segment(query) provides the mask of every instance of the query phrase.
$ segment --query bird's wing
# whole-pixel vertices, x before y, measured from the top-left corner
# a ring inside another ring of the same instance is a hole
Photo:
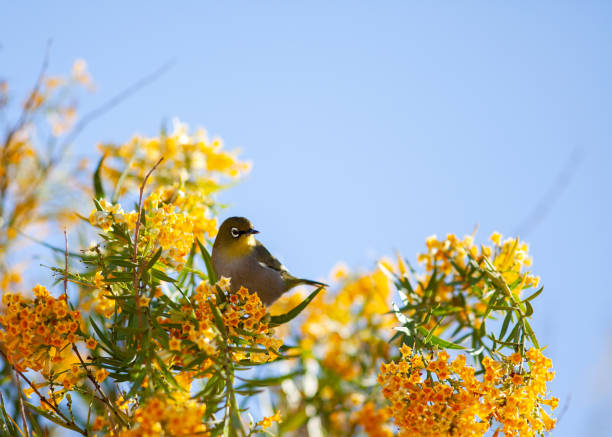
[[[256,244],[254,250],[256,258],[259,264],[263,266],[277,271],[283,274],[288,274],[286,267],[278,260],[256,239]]]

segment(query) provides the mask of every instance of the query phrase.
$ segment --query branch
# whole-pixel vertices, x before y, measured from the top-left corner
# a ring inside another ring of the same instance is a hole
[[[31,93],[24,105],[24,108],[17,123],[15,124],[14,128],[10,130],[5,140],[5,147],[9,147],[8,146],[13,136],[21,127],[25,123],[30,105],[32,100],[37,93],[40,88],[43,79],[45,74],[48,67],[50,55],[50,51],[52,40],[48,40],[46,46],[45,53],[39,74],[36,81]]]
[[[23,398],[23,394],[20,381],[18,377],[16,377],[16,382],[17,388],[19,392],[19,406],[20,412],[23,422],[24,432],[27,437],[31,436],[30,435],[30,434],[26,417],[26,415]]]
[[[140,227],[141,223],[142,207],[142,199],[145,186],[149,177],[159,164],[163,161],[164,157],[161,157],[158,161],[147,173],[140,187],[139,195],[138,214],[136,223],[135,227],[134,238],[134,249],[132,258],[132,262],[136,265],[137,257],[138,243]],[[134,267],[134,275],[133,286],[137,297],[139,293],[138,280],[138,270]],[[137,306],[138,309],[138,303]]]
[[[83,116],[62,142],[60,146],[60,151],[57,160],[61,159],[70,143],[75,139],[88,124],[104,114],[135,93],[147,85],[153,82],[173,66],[174,60],[168,61],[156,70],[144,77],[138,80],[98,107]]]
[[[142,199],[145,186],[149,177],[159,164],[163,161],[164,157],[161,157],[153,167],[147,173],[140,187],[137,219],[135,227],[134,238],[134,249],[132,259],[134,272],[133,275],[133,285],[135,296],[136,315],[138,322],[138,327],[140,331],[141,326],[140,301],[140,289],[139,285],[140,273],[140,269],[136,268],[139,234],[141,222],[142,208]],[[142,336],[140,332],[138,336]]]
[[[519,235],[523,237],[531,232],[548,214],[554,204],[568,186],[585,156],[584,148],[576,147],[572,151],[565,165],[553,183],[544,194],[530,212],[515,229],[512,235]]]
[[[42,403],[44,403],[55,412],[58,416],[64,420],[66,425],[72,429],[77,431],[84,436],[88,436],[86,430],[82,429],[73,421],[69,419],[60,411],[58,407],[50,402],[40,393],[35,385],[20,371],[15,368],[10,362],[8,358],[4,352],[0,348],[0,353],[8,364],[9,364],[16,374],[24,380],[37,395]]]
[[[3,168],[7,168],[8,154],[8,149],[14,135],[26,122],[29,111],[30,102],[37,93],[40,87],[48,66],[50,54],[51,40],[48,40],[42,65],[39,74],[32,91],[26,102],[19,118],[17,122],[13,128],[9,130],[2,146],[0,161]],[[0,179],[0,218],[4,216],[4,205],[7,188],[9,182],[7,178],[8,176],[5,172]]]
[[[68,304],[67,286],[68,276],[68,247],[67,232],[65,227],[64,226],[65,247],[65,261],[64,282],[64,295],[66,300],[66,304]]]
[[[108,406],[109,408],[115,415],[125,426],[130,426],[127,422],[115,409],[111,402],[102,390],[98,382],[92,374],[83,359],[74,343],[73,342],[72,348],[79,360],[82,366],[85,370],[88,378],[94,384],[95,388],[98,392],[102,398],[95,398],[100,400]]]

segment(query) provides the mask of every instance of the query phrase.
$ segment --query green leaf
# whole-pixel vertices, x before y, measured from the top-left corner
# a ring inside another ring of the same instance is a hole
[[[111,355],[115,356],[119,355],[114,343],[107,338],[104,332],[97,324],[94,318],[90,316],[89,320],[92,327],[98,336],[99,344],[103,349]]]
[[[155,352],[153,352],[153,358],[157,361],[159,369],[165,377],[167,383],[168,381],[174,388],[184,392],[185,390],[176,380],[173,374],[169,371],[164,362],[159,355]]]
[[[318,294],[325,287],[319,287],[311,293],[307,298],[291,310],[285,314],[281,315],[272,316],[270,320],[269,326],[272,327],[281,325],[288,322],[298,316],[306,307]]]
[[[244,396],[254,396],[264,391],[261,389],[257,389],[252,387],[248,387],[246,388],[238,388],[234,389],[234,392],[239,395]]]
[[[414,294],[414,290],[410,282],[409,278],[405,277],[403,277],[400,279],[400,283],[403,288],[404,289],[408,291],[411,295]]]
[[[535,336],[534,332],[529,323],[526,319],[522,319],[523,324],[527,335],[531,341],[534,346],[538,349],[540,348],[539,344]]]
[[[132,163],[132,159],[127,163],[125,168],[118,179],[111,200],[112,204],[116,203],[119,197],[120,193],[120,189],[128,173]]]
[[[160,257],[162,252],[162,248],[160,247],[149,260],[145,266],[143,270],[143,273],[147,271],[152,268]]]
[[[528,317],[532,315],[534,311],[532,306],[530,302],[529,301],[525,301],[524,303],[526,307],[526,309],[525,316]]]
[[[219,373],[214,373],[207,382],[204,388],[199,392],[193,396],[193,398],[210,397],[209,395],[217,391],[217,387],[223,385],[224,383]]]
[[[483,316],[483,319],[486,319],[488,315],[492,309],[497,309],[497,305],[498,301],[500,304],[504,302],[504,297],[502,292],[496,290],[493,294],[489,300],[486,310]]]
[[[258,379],[250,379],[238,378],[245,382],[245,385],[261,386],[267,386],[276,385],[285,380],[293,378],[300,375],[304,374],[304,370],[299,370],[287,374],[275,377],[264,378]]]
[[[5,408],[3,397],[0,391],[0,397],[2,413],[4,423],[3,424],[8,430],[11,436],[19,436],[16,430],[19,430],[21,436],[24,436],[24,433],[16,425],[13,420],[7,412]]]
[[[108,274],[105,278],[105,282],[110,283],[129,283],[133,282],[133,274],[129,272],[123,272],[113,271]]]
[[[215,304],[210,301],[209,300],[209,305],[213,314],[215,321],[215,323],[219,331],[225,336],[227,332],[226,328],[221,315],[218,309]]]
[[[467,353],[474,356],[479,355],[485,350],[485,346],[483,345],[476,349],[468,350]]]
[[[542,287],[534,293],[528,297],[522,300],[522,302],[527,302],[532,300],[538,296],[540,294],[541,294],[544,288],[545,287]]]
[[[289,433],[298,429],[301,427],[308,421],[309,417],[302,409],[301,411],[297,411],[293,414],[286,418],[283,418],[283,420],[279,426],[280,432],[281,430],[281,435],[285,435],[288,431]]]
[[[101,199],[105,197],[104,189],[102,184],[100,175],[102,166],[105,159],[107,155],[103,155],[100,160],[97,166],[93,176],[93,183],[94,187],[95,199]]]
[[[196,238],[196,241],[201,252],[204,261],[206,266],[209,282],[210,284],[214,284],[218,281],[212,265],[212,261],[211,257],[209,253],[200,241],[200,240]]]
[[[104,210],[98,200],[99,199],[94,198],[93,201],[97,211],[104,211]]]
[[[176,280],[158,269],[152,268],[151,271],[151,275],[155,278],[161,281],[173,283],[177,281]]]
[[[520,323],[517,323],[511,331],[507,338],[505,339],[505,343],[512,343],[513,338],[518,335],[520,326]]]
[[[424,327],[420,326],[417,328],[423,337],[427,339],[426,341],[437,346],[448,349],[465,349],[465,347],[459,345],[446,340],[440,338],[436,336],[431,332]]]
[[[502,323],[501,332],[500,330],[499,338],[502,339],[507,331],[509,324],[512,319],[512,314],[514,313],[510,310],[508,310],[504,319]]]
[[[126,399],[131,399],[136,393],[139,390],[143,383],[146,376],[146,372],[142,371],[134,380],[132,376],[129,380],[133,380],[132,385],[127,395],[126,394]]]

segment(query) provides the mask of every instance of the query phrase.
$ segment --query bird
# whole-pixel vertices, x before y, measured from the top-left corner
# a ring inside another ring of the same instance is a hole
[[[269,252],[262,243],[255,239],[254,235],[259,233],[246,217],[229,217],[221,225],[214,242],[211,256],[213,269],[218,278],[225,277],[230,279],[230,290],[234,293],[242,287],[246,288],[251,292],[256,292],[263,304],[269,306],[283,294],[298,285],[309,285],[319,287],[327,287],[327,284],[320,282],[296,277],[289,273],[286,267]]]

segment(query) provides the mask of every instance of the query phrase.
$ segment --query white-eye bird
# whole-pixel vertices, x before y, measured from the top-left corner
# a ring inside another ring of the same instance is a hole
[[[243,217],[230,217],[221,224],[213,246],[212,255],[212,266],[218,278],[223,277],[231,278],[231,289],[234,293],[242,286],[257,294],[264,305],[270,305],[283,294],[295,286],[303,284],[324,287],[328,285],[315,281],[297,278],[290,274],[286,268],[253,236],[259,232],[254,230],[249,220]]]

